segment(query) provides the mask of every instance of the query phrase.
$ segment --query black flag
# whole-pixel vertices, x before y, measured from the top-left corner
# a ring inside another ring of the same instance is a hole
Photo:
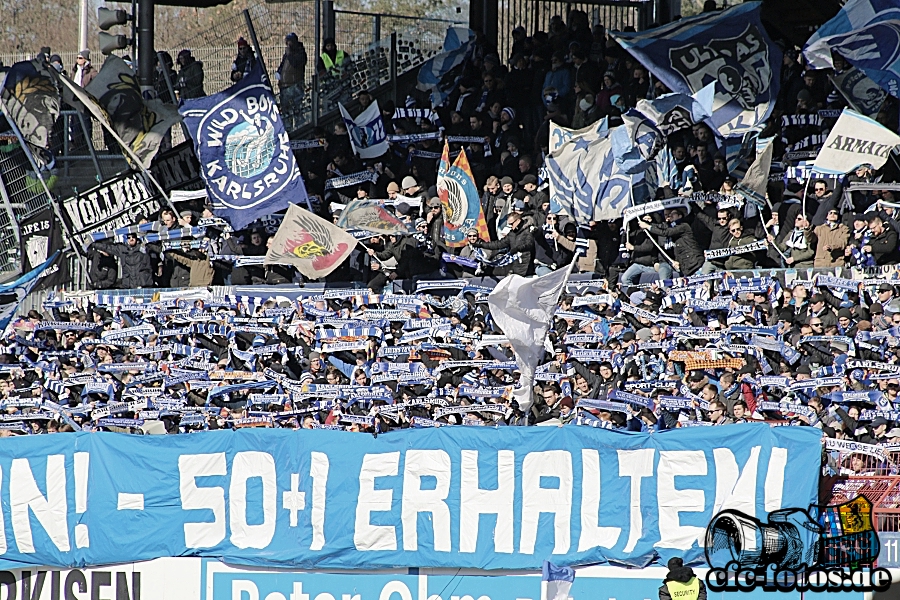
[[[43,264],[53,253],[64,249],[61,227],[52,209],[48,207],[20,223],[20,236],[22,264],[22,272],[26,273],[34,268]],[[68,257],[65,252],[59,252],[57,258],[44,272],[34,289],[37,290],[58,287],[70,281]]]

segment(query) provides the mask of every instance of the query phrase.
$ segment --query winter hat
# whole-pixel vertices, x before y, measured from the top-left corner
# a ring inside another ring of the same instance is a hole
[[[244,37],[239,37],[238,41],[237,39],[237,44],[238,48],[242,47],[249,46],[249,44]]]
[[[502,109],[501,114],[506,114],[509,118],[510,121],[514,121],[516,116],[516,114],[515,110],[511,107],[506,107]]]
[[[86,60],[90,61],[90,52],[88,49],[84,49],[78,53],[78,56],[82,57]]]
[[[396,183],[396,182],[392,181],[387,185],[387,191],[390,192],[400,192],[401,190],[400,186]]]
[[[401,184],[401,188],[404,190],[412,188],[418,187],[418,183],[414,177],[407,175],[402,180]]]

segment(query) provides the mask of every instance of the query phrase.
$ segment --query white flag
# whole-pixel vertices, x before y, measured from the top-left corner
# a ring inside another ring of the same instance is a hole
[[[387,152],[389,147],[380,110],[376,100],[364,111],[354,119],[350,115],[341,103],[339,106],[342,117],[347,128],[353,150],[362,159],[376,158]]]
[[[871,164],[874,169],[878,169],[884,165],[893,149],[900,145],[900,136],[870,118],[845,108],[829,134],[813,165],[813,172],[840,175],[847,173],[864,164]]]
[[[531,388],[536,368],[543,356],[544,348],[544,341],[557,308],[557,304],[573,265],[567,267],[537,278],[527,278],[516,275],[510,275],[504,278],[488,296],[488,302],[493,319],[507,337],[516,357],[516,362],[521,374],[520,386],[524,389],[525,395],[519,402],[521,411],[527,411],[531,404]]]

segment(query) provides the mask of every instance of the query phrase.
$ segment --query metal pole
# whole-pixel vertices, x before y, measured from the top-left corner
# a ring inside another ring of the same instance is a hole
[[[79,38],[78,47],[75,51],[80,51],[88,48],[88,32],[89,20],[90,0],[81,0],[80,5],[79,34]]]
[[[315,57],[313,61],[312,105],[311,106],[312,116],[311,121],[314,126],[318,126],[319,110],[319,78],[317,65],[319,55],[322,51],[321,46],[321,2],[324,0],[315,0],[314,15],[314,49]]]
[[[69,231],[66,222],[62,217],[59,207],[60,203],[56,201],[45,181],[43,173],[36,163],[24,140],[23,136],[17,124],[9,117],[4,103],[0,101],[0,110],[5,117],[10,127],[15,134],[30,164],[41,184],[47,196],[47,201],[69,238],[72,248],[79,257],[83,269],[86,275],[88,272],[88,267],[85,259],[75,247],[74,238]],[[4,203],[9,211],[12,222],[17,222],[16,218],[6,195],[5,186],[0,183],[0,190],[3,190]],[[14,228],[17,245],[21,247],[19,227]]]
[[[273,85],[269,77],[261,49],[251,17],[248,9],[244,9],[243,14],[250,38],[259,61],[265,78],[268,85],[272,87]]]
[[[173,105],[177,105],[178,104],[173,84],[170,75],[168,67],[165,63],[163,52],[157,52],[157,58],[159,63],[162,67],[162,73]],[[189,130],[182,120],[181,122],[181,129],[186,140],[192,141]]]
[[[392,98],[396,107],[398,101],[398,62],[397,39],[397,35],[396,31],[391,32],[390,61],[390,73]]]
[[[375,44],[381,39],[381,14],[376,14],[373,18],[373,34],[372,43]]]
[[[155,0],[140,0],[138,4],[139,16],[137,37],[138,48],[138,76],[143,92],[153,90],[153,74],[155,58],[154,45],[154,16]]]
[[[94,164],[97,175],[96,180],[99,182],[103,180],[103,173],[94,148],[93,141],[89,134],[85,118],[81,112],[76,110],[76,114],[80,123],[89,153]]]

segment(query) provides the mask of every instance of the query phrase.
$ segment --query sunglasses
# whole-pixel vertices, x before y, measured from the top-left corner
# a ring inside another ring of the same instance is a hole
[[[743,230],[739,227],[736,228],[732,228],[731,227],[730,232],[735,233]]]

